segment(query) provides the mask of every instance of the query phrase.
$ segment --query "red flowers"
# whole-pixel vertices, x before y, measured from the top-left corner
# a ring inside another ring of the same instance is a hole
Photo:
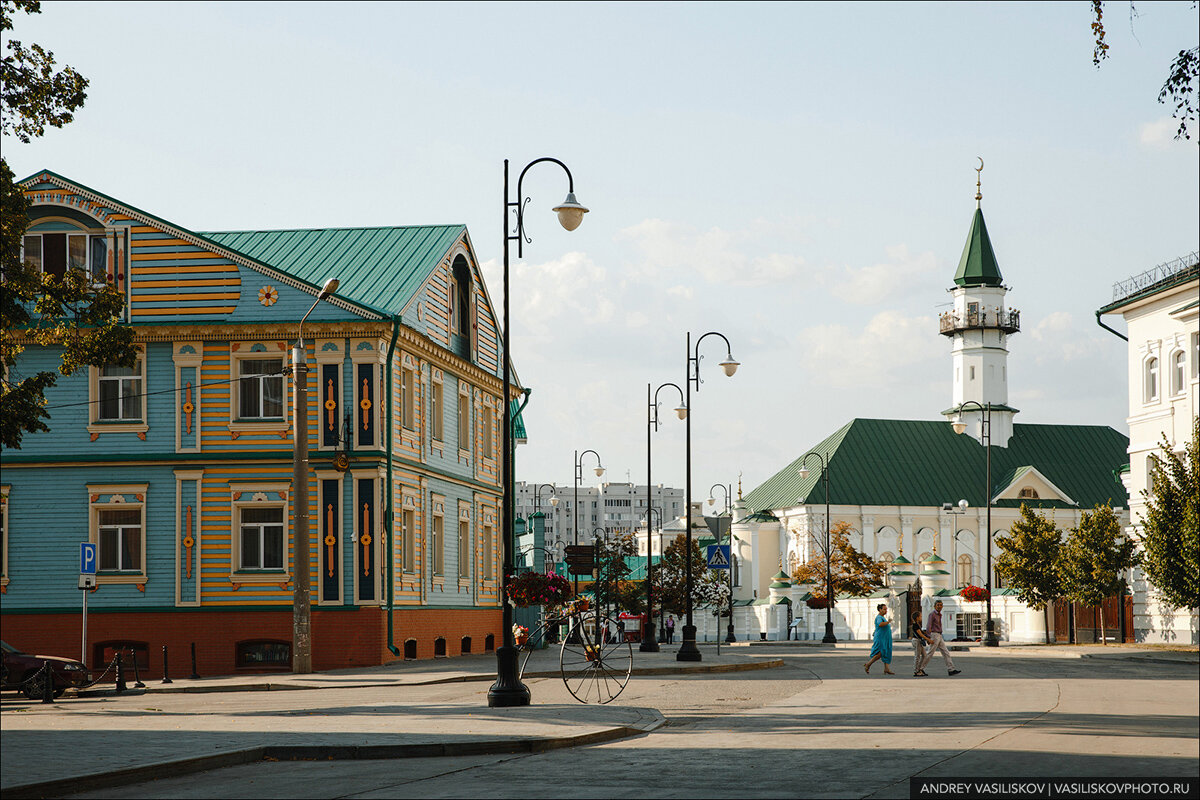
[[[982,602],[987,600],[990,596],[988,590],[982,587],[971,585],[967,585],[959,593],[962,599],[969,602]]]
[[[558,605],[564,603],[572,596],[572,585],[566,578],[553,573],[525,572],[510,578],[507,589],[507,593],[513,604],[519,607],[527,607],[541,605]]]

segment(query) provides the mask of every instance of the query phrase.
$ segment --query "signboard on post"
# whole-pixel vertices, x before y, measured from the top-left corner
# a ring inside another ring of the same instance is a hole
[[[707,554],[706,561],[709,569],[717,569],[724,570],[730,568],[730,545],[709,545],[707,548]]]
[[[95,575],[97,571],[97,549],[96,544],[89,542],[82,542],[80,545],[80,574],[86,574]]]
[[[591,545],[566,545],[564,559],[568,566],[568,571],[573,575],[591,575],[595,568],[595,547]]]

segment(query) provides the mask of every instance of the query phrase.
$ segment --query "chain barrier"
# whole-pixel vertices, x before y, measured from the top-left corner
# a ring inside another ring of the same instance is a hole
[[[51,680],[53,680],[53,672],[50,662],[44,662],[41,668],[18,683],[6,685],[6,688],[24,692],[34,686],[45,683],[47,670],[51,671]],[[103,681],[106,676],[116,667],[122,653],[118,653],[108,665],[103,673],[96,679],[82,686],[76,687],[81,691],[92,687]]]

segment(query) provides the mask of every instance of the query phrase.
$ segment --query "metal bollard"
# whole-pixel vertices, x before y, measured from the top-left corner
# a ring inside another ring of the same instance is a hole
[[[118,652],[115,665],[116,675],[116,681],[115,692],[119,694],[127,690],[127,686],[122,663],[124,652]]]
[[[191,662],[192,672],[188,679],[194,680],[198,680],[200,676],[197,669],[196,654],[196,647],[195,642],[191,642]]]
[[[130,655],[133,656],[133,688],[145,688],[146,686],[142,681],[142,677],[138,673],[138,651],[130,647]]]
[[[51,666],[48,662],[44,664],[43,685],[41,703],[54,703],[53,675]]]
[[[168,649],[166,645],[162,646],[163,662],[163,677],[161,683],[166,684],[174,683],[168,676]]]

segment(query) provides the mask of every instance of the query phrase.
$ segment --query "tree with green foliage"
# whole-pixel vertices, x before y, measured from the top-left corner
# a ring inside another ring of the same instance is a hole
[[[830,574],[835,600],[838,595],[865,596],[884,586],[886,581],[886,566],[853,546],[849,537],[852,527],[844,521],[837,521],[830,531],[830,548],[832,552]],[[799,566],[791,575],[793,582],[815,584],[814,596],[824,598],[826,591],[826,558],[823,541],[819,541],[814,558]]]
[[[655,604],[660,608],[677,616],[685,614],[687,605],[686,576],[687,541],[685,536],[679,535],[666,548],[659,563],[653,571]],[[718,585],[721,577],[708,569],[706,560],[702,554],[697,539],[693,538],[691,545],[692,563],[692,609],[715,604],[719,598]]]
[[[1188,128],[1189,123],[1194,127],[1197,123],[1196,91],[1200,76],[1200,46],[1180,51],[1170,64],[1166,80],[1160,90],[1158,98],[1159,103],[1173,102],[1172,117],[1179,120],[1179,126],[1174,139],[1190,139]],[[1106,31],[1104,25],[1104,0],[1092,0],[1092,17],[1091,28],[1094,38],[1093,62],[1098,69],[1109,56],[1110,45],[1106,41]],[[1131,28],[1134,19],[1138,17],[1135,2],[1129,3]],[[1192,9],[1197,8],[1197,0],[1193,0]]]
[[[43,272],[21,258],[22,239],[27,225],[28,203],[4,157],[0,156],[0,355],[3,377],[0,381],[0,447],[19,448],[24,434],[48,430],[45,392],[54,385],[59,375],[68,376],[83,367],[110,364],[133,367],[137,357],[131,329],[118,323],[125,302],[123,294],[110,284],[95,284],[84,270],[68,269],[61,278]],[[15,12],[41,13],[38,0],[0,0],[0,32],[4,32],[6,52],[0,60],[0,133],[26,143],[44,134],[47,127],[60,127],[72,121],[74,112],[83,105],[88,81],[69,66],[56,71],[53,53],[34,43],[28,47],[9,36]],[[29,343],[60,349],[57,371],[41,371],[25,375],[17,366],[18,357]]]
[[[1106,597],[1123,593],[1125,571],[1139,563],[1133,542],[1123,536],[1121,526],[1110,504],[1106,503],[1082,513],[1078,527],[1072,529],[1062,546],[1059,569],[1064,595],[1071,601],[1096,608],[1101,606]],[[1106,632],[1101,608],[1100,621],[1102,642],[1106,644]]]
[[[997,573],[1017,592],[1020,600],[1033,608],[1043,610],[1046,621],[1046,642],[1050,643],[1048,605],[1064,592],[1059,567],[1062,544],[1061,532],[1054,523],[1022,502],[1020,510],[1020,518],[1012,525],[1008,536],[996,540],[1000,553],[995,565]]]
[[[1156,587],[1164,600],[1174,607],[1197,608],[1200,604],[1200,419],[1193,422],[1191,440],[1186,444],[1182,454],[1173,451],[1164,437],[1161,446],[1161,456],[1152,458],[1150,472],[1151,484],[1148,490],[1144,490],[1145,513],[1141,521],[1142,567],[1148,580]]]

